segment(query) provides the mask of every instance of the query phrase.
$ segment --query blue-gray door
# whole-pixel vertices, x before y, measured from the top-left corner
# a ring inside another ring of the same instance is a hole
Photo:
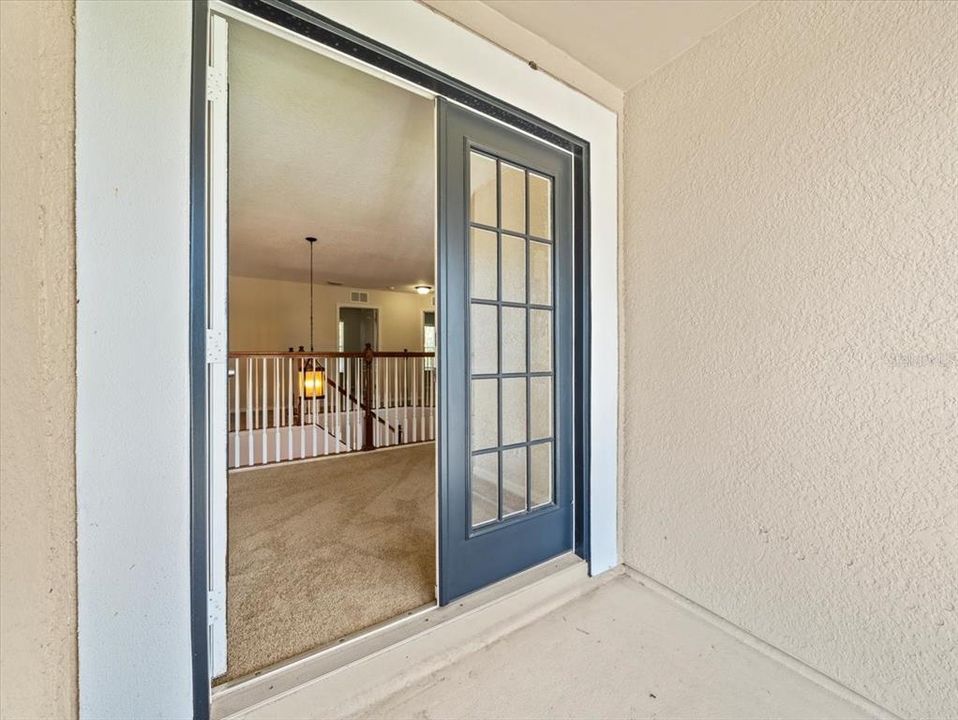
[[[572,222],[572,157],[565,152],[443,100],[438,101],[439,159],[440,443],[440,550],[439,599],[441,604],[573,549]]]

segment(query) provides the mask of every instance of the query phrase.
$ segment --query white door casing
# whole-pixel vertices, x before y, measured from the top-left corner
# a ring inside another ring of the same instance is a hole
[[[207,154],[207,275],[209,279],[207,291],[208,324],[207,329],[208,497],[208,619],[210,678],[221,675],[227,671],[226,607],[227,589],[227,463],[228,377],[227,373],[228,323],[227,292],[228,282],[228,25],[225,18],[214,14],[210,16],[207,79],[208,126]]]

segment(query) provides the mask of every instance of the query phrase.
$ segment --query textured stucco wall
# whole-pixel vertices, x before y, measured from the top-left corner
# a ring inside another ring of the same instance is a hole
[[[958,3],[945,2],[759,3],[627,94],[625,112],[625,221],[623,335],[623,550],[625,562],[894,711],[912,717],[958,718],[958,261]]]
[[[77,698],[74,432],[75,366],[74,103],[74,2],[4,1],[0,3],[0,307],[0,636],[0,716],[7,718],[74,718]]]

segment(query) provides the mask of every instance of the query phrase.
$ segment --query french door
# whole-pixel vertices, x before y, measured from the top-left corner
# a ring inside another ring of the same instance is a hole
[[[438,103],[440,355],[441,407],[439,521],[439,602],[445,603],[573,548],[573,376],[572,157],[565,152],[441,99]]]

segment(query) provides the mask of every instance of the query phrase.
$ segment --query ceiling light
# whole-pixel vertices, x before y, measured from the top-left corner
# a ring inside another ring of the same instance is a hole
[[[432,291],[432,287],[428,285],[418,285],[414,287],[418,294],[423,295],[427,294]]]
[[[298,375],[299,397],[314,400],[325,396],[325,370],[319,366],[314,358],[308,358],[305,362],[301,360]],[[310,256],[310,282],[309,305],[309,330],[310,352],[314,352],[314,326],[313,303],[314,273],[314,257],[313,250],[318,238],[310,236],[305,238],[309,246]],[[300,351],[304,350],[301,345]]]

